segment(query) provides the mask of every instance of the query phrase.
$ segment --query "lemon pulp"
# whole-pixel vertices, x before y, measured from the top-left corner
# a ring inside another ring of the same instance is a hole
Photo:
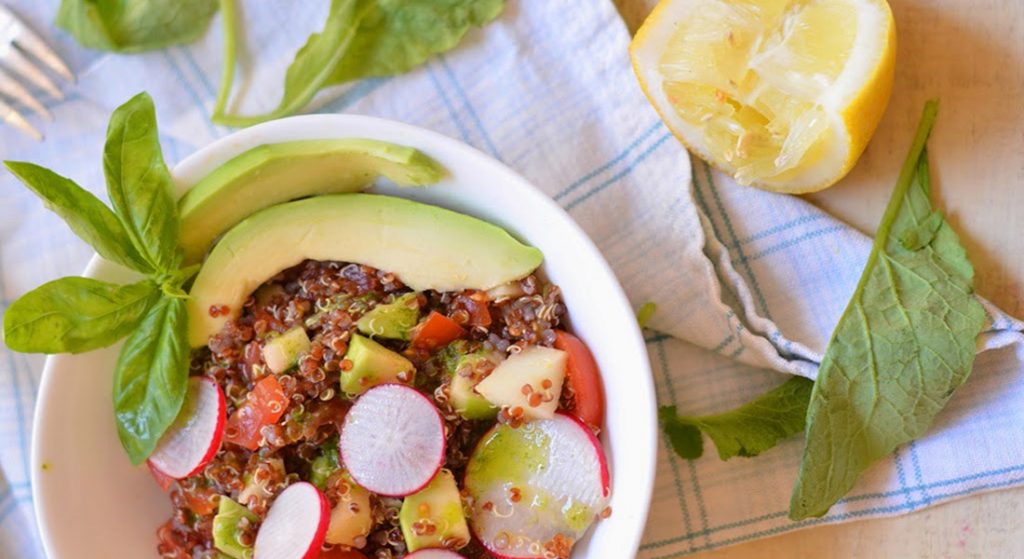
[[[798,170],[816,162],[825,152],[825,136],[830,127],[827,95],[845,67],[858,36],[858,14],[855,5],[835,0],[708,0],[691,16],[680,22],[657,63],[665,93],[679,117],[703,132],[708,151],[717,160],[728,162],[735,170],[735,178],[743,184],[766,180],[782,183]]]

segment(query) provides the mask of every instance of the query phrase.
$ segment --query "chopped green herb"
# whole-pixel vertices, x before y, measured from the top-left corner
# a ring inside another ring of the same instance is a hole
[[[779,441],[802,431],[813,382],[803,377],[794,377],[778,387],[733,410],[719,414],[695,417],[678,415],[675,406],[666,406],[659,409],[659,419],[674,450],[681,458],[696,459],[703,454],[702,432],[708,435],[715,444],[720,458],[725,461],[735,456],[753,457],[771,448]]]
[[[646,302],[641,306],[637,312],[637,322],[641,328],[645,328],[656,310],[656,304],[652,302]]]

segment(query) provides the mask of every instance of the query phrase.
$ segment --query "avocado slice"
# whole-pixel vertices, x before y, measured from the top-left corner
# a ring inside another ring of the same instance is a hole
[[[223,554],[234,559],[251,559],[253,555],[253,548],[242,544],[240,540],[239,523],[243,518],[254,524],[258,523],[258,517],[248,509],[226,496],[222,495],[219,500],[219,507],[212,524],[213,539],[215,548]]]
[[[404,499],[399,515],[400,525],[409,553],[425,548],[439,548],[460,549],[469,543],[470,536],[458,487],[451,471],[442,469],[426,488]]]
[[[354,262],[393,272],[401,281],[414,290],[457,291],[467,289],[485,290],[528,275],[540,265],[543,255],[538,249],[522,244],[501,228],[478,219],[438,207],[395,197],[364,194],[335,194],[315,197],[282,204],[265,209],[249,217],[227,232],[210,253],[194,281],[188,302],[190,345],[200,348],[231,319],[237,317],[245,300],[257,287],[281,271],[308,259]],[[228,313],[211,316],[210,307],[227,305]]]
[[[410,331],[419,321],[419,302],[417,293],[409,293],[400,296],[391,302],[378,305],[362,316],[356,323],[358,330],[367,336],[401,340],[408,340]]]
[[[344,359],[351,362],[351,368],[341,371],[340,380],[341,388],[345,393],[355,395],[361,394],[370,388],[382,384],[396,382],[411,384],[415,373],[415,367],[408,359],[368,338],[355,334],[350,340]]]
[[[266,342],[262,350],[264,361],[269,369],[276,374],[283,373],[297,364],[300,355],[309,351],[311,342],[304,328],[299,325]]]
[[[475,420],[487,420],[494,419],[497,415],[499,408],[492,404],[475,390],[476,385],[501,362],[502,358],[501,354],[495,351],[482,351],[468,354],[461,356],[450,370],[449,398],[453,409],[466,419]]]
[[[402,186],[435,184],[445,173],[435,161],[416,149],[376,140],[352,138],[307,140],[262,145],[242,153],[216,169],[193,186],[179,201],[180,228],[179,237],[186,264],[199,262],[206,251],[217,237],[254,212],[287,201],[318,194],[362,191],[381,175]]]

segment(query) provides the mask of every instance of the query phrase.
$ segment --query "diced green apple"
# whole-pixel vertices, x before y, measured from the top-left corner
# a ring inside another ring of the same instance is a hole
[[[262,350],[264,361],[269,369],[276,374],[283,373],[297,364],[300,355],[309,351],[311,342],[303,327],[294,327],[277,337],[267,341]]]
[[[513,415],[522,417],[528,420],[552,418],[558,406],[566,370],[567,354],[563,351],[542,346],[531,346],[514,354],[497,366],[491,374],[476,385],[475,390],[492,404],[499,407],[508,409]]]

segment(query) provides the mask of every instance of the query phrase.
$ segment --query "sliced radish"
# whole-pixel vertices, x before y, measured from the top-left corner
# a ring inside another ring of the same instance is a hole
[[[399,497],[415,493],[427,485],[440,469],[445,457],[444,427],[439,413],[431,401],[415,389],[400,384],[385,384],[371,389],[364,393],[349,410],[341,430],[340,441],[340,454],[346,468],[357,483],[372,492],[387,496]]]
[[[183,407],[176,419],[161,438],[155,450],[148,460],[150,467],[168,477],[182,479],[196,474],[213,459],[221,445],[226,414],[224,393],[215,381],[207,377],[190,377],[189,383]]]
[[[416,552],[406,555],[406,559],[465,559],[463,555],[446,549],[423,549]]]
[[[306,482],[298,482],[289,486],[279,494],[272,504],[256,536],[254,546],[254,559],[314,559],[319,555],[328,526],[330,509],[328,499],[313,485]]]
[[[609,477],[606,459],[599,442],[590,429],[573,417],[560,413],[552,418],[528,422],[517,428],[499,424],[486,433],[472,453],[466,470],[465,487],[472,499],[470,523],[475,535],[491,553],[501,558],[540,558],[546,549],[566,550],[578,541],[607,504],[609,493]]]
[[[168,492],[176,481],[175,479],[164,474],[158,470],[147,460],[147,467],[157,484],[163,492]]]

